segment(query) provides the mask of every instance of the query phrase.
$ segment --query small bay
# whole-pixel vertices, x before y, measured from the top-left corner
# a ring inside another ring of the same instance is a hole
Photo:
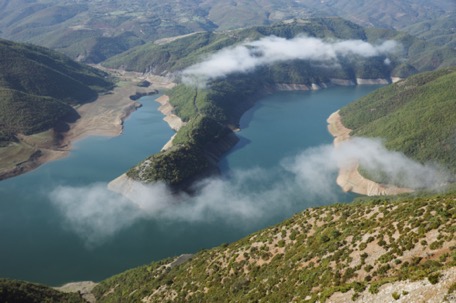
[[[234,224],[230,221],[206,220],[191,221],[154,218],[142,218],[95,246],[89,246],[67,225],[65,220],[50,200],[49,193],[59,186],[85,187],[95,183],[106,183],[112,180],[149,155],[159,151],[173,133],[164,121],[153,96],[141,98],[142,107],[128,118],[122,135],[114,138],[100,137],[90,137],[75,143],[73,151],[66,158],[46,164],[27,174],[0,182],[0,277],[23,279],[53,285],[57,285],[72,281],[89,280],[97,281],[132,267],[184,253],[191,253],[226,242],[232,242],[254,231],[279,222],[297,212],[309,207],[329,204],[335,201],[310,201],[296,197],[298,201],[280,212],[249,224]],[[312,92],[281,92],[263,98],[242,117],[239,144],[222,159],[221,165],[224,182],[234,182],[236,172],[259,168],[271,176],[260,187],[254,186],[248,189],[254,192],[270,186],[269,182],[275,182],[280,175],[275,175],[282,160],[295,156],[304,150],[324,144],[331,144],[332,138],[326,128],[326,118],[339,108],[379,87],[377,86],[359,86],[355,87],[338,87]],[[349,201],[353,196],[339,192],[338,201]],[[337,187],[335,183],[327,185]]]

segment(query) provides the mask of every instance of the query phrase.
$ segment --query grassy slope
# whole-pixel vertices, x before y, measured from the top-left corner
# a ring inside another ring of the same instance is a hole
[[[0,40],[0,140],[5,140],[17,133],[32,134],[51,128],[64,118],[76,114],[71,106],[95,100],[98,92],[109,88],[113,85],[103,72],[75,62],[65,56],[41,47],[25,44],[20,44],[5,40]]]
[[[416,197],[406,196],[392,199],[384,198],[330,206],[307,210],[280,224],[252,234],[237,242],[197,253],[190,260],[179,266],[168,266],[174,259],[168,259],[130,270],[101,282],[94,290],[99,302],[137,302],[146,297],[151,302],[183,301],[190,302],[288,302],[292,300],[312,302],[329,297],[334,292],[352,289],[357,293],[367,289],[374,294],[380,285],[397,280],[412,279],[428,279],[433,283],[438,281],[438,270],[456,265],[456,255],[455,251],[456,197],[454,193],[445,195]]]
[[[456,142],[455,138],[456,120],[456,68],[445,68],[434,72],[430,72],[417,75],[395,84],[382,88],[363,98],[344,107],[340,112],[344,125],[353,130],[353,135],[360,136],[384,138],[387,147],[393,150],[402,151],[408,156],[420,161],[435,161],[443,165],[455,174],[456,170]]]
[[[77,294],[68,294],[60,292],[45,286],[21,281],[16,281],[4,279],[0,279],[0,302],[13,303],[17,302],[26,303],[81,303],[86,302]]]

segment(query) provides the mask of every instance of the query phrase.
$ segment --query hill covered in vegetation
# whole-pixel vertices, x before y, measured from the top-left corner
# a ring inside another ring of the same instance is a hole
[[[455,138],[456,122],[456,68],[452,67],[416,75],[399,82],[380,89],[348,105],[339,111],[345,126],[353,130],[351,135],[367,137],[379,137],[384,139],[386,147],[392,150],[399,151],[412,158],[421,162],[436,162],[452,173],[456,173],[456,142]],[[375,179],[381,181],[382,172],[364,172]]]
[[[421,281],[423,291],[429,284],[439,302],[456,288],[455,280],[444,276],[445,270],[456,266],[455,239],[456,210],[455,193],[439,195],[409,196],[394,198],[373,199],[306,210],[277,225],[252,234],[239,241],[200,252],[192,256],[185,255],[178,258],[171,258],[130,270],[101,282],[93,291],[99,302],[253,302],[325,302],[329,297],[336,302],[346,302],[359,298],[361,303],[366,296],[376,294],[388,287],[385,302],[401,297],[407,302],[413,302],[420,290],[408,288],[406,283],[394,288],[395,282],[404,280]],[[437,282],[445,285],[437,291]],[[345,300],[336,300],[337,296],[345,296]]]
[[[77,114],[72,106],[95,100],[99,92],[111,88],[113,84],[105,73],[93,68],[75,62],[66,56],[44,48],[27,44],[22,44],[0,39],[0,144],[14,140],[14,136],[19,133],[29,135],[55,127],[58,123],[67,119],[73,119]]]
[[[447,193],[435,194],[424,193],[394,197],[359,198],[349,204],[338,204],[306,210],[281,223],[251,234],[241,240],[196,253],[166,259],[126,271],[98,283],[90,293],[85,293],[85,298],[95,296],[97,302],[310,302],[391,302],[401,299],[401,302],[446,302],[456,294],[456,240],[455,236],[456,216],[456,193],[450,189]],[[0,283],[0,300],[7,302],[85,302],[77,295],[68,295],[43,286],[24,282],[2,279]]]
[[[395,31],[376,29],[365,29],[351,22],[337,18],[318,18],[316,19],[302,20],[265,27],[258,27],[221,33],[200,33],[181,38],[162,45],[148,44],[107,61],[106,65],[112,67],[137,68],[144,72],[149,72],[166,74],[179,72],[215,52],[225,50],[246,40],[253,41],[272,36],[290,40],[303,35],[318,38],[343,40],[350,39],[369,41],[373,45],[379,41],[393,40],[401,42],[402,47],[396,52],[368,57],[358,56],[339,57],[337,63],[328,66],[324,63],[307,60],[289,60],[267,65],[261,65],[247,72],[237,72],[218,79],[212,79],[203,87],[180,84],[168,93],[175,112],[187,125],[181,128],[174,139],[174,147],[150,157],[131,170],[127,174],[130,178],[144,182],[163,181],[172,186],[185,187],[207,171],[215,171],[218,158],[213,156],[213,147],[229,140],[229,144],[223,144],[225,152],[234,143],[232,130],[236,129],[241,115],[254,104],[255,100],[262,94],[289,87],[297,86],[301,89],[317,89],[335,85],[353,85],[364,80],[389,82],[392,76],[404,77],[422,70],[432,70],[441,66],[456,65],[456,51],[446,47],[437,48],[426,42]],[[194,155],[187,161],[178,161],[178,154]]]

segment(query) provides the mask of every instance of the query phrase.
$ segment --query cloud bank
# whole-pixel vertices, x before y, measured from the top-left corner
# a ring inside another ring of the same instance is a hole
[[[268,36],[256,41],[243,43],[237,46],[225,48],[209,56],[207,59],[184,70],[182,76],[184,83],[196,85],[203,85],[211,80],[223,77],[233,73],[245,73],[253,71],[257,67],[271,64],[283,61],[296,60],[294,59],[331,62],[337,62],[339,57],[355,56],[368,57],[372,57],[380,55],[386,55],[395,51],[398,47],[398,43],[391,40],[386,41],[378,45],[374,45],[361,40],[327,41],[317,38],[303,36],[299,36],[292,39],[287,39],[274,36]],[[386,59],[385,64],[390,61]]]
[[[51,192],[50,199],[64,217],[68,228],[75,232],[90,246],[99,245],[123,229],[142,219],[157,219],[166,222],[199,222],[214,221],[239,227],[244,225],[255,224],[279,214],[290,214],[309,205],[309,201],[318,202],[337,202],[341,190],[334,184],[338,170],[351,161],[356,160],[363,166],[374,169],[382,168],[390,181],[399,180],[415,188],[437,188],[449,180],[449,175],[439,168],[429,164],[421,164],[411,160],[400,153],[388,151],[379,140],[356,138],[335,148],[331,145],[324,145],[306,150],[294,157],[282,160],[274,171],[258,168],[253,168],[242,171],[235,171],[229,179],[218,178],[206,179],[197,185],[197,195],[191,197],[186,195],[176,196],[170,195],[162,184],[148,185],[136,183],[128,199],[109,191],[106,184],[95,184],[85,187],[75,187],[61,186]]]

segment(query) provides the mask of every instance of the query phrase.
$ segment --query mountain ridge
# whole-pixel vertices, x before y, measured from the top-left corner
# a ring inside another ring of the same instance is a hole
[[[297,2],[287,2],[279,0],[244,1],[236,0],[227,3],[211,0],[195,0],[183,2],[172,0],[166,2],[138,0],[130,1],[128,5],[118,0],[108,2],[83,0],[75,1],[40,0],[20,1],[1,0],[2,13],[0,13],[0,35],[4,38],[35,43],[61,51],[73,58],[89,63],[98,63],[111,55],[123,52],[134,46],[159,39],[202,31],[224,30],[263,25],[269,25],[285,20],[296,18],[338,16],[365,26],[400,29],[405,28],[412,24],[431,21],[456,10],[454,2],[450,0],[438,0],[431,3],[421,0],[406,2],[395,0],[387,2],[377,0],[373,2],[357,1],[328,1],[304,0]]]

